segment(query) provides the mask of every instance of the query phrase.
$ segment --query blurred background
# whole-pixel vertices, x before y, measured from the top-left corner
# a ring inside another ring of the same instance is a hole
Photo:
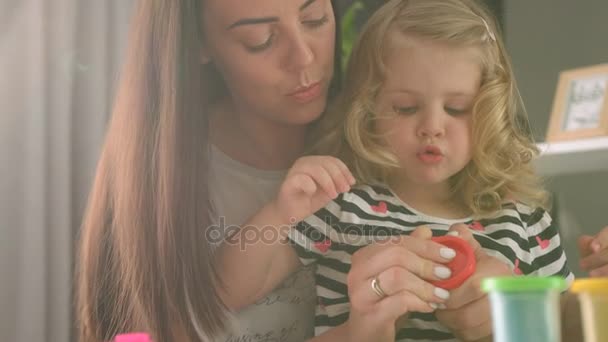
[[[133,0],[0,0],[0,342],[70,341],[73,337],[72,287],[75,241],[109,115],[115,86],[123,55],[127,29]],[[496,1],[486,1],[500,19],[536,139],[541,143],[544,139],[560,71],[608,62],[608,2],[593,0]],[[575,237],[582,233],[594,234],[608,223],[608,149],[598,157],[603,161],[583,171],[571,165],[569,159],[558,160],[559,167],[547,173],[549,186],[555,196],[554,215],[560,227],[571,266],[579,277],[585,274],[579,271]],[[365,0],[364,9],[356,13],[356,25],[363,23],[368,13],[384,1]],[[344,12],[353,1],[341,0],[339,9]]]

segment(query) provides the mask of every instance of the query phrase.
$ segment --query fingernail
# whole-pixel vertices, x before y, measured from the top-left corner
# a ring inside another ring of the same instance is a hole
[[[438,266],[434,268],[434,273],[438,278],[442,279],[446,279],[450,277],[451,275],[451,271],[449,268],[441,266]]]
[[[594,253],[597,253],[599,251],[601,247],[599,242],[597,241],[593,241],[591,244],[591,248]]]
[[[456,255],[456,251],[450,248],[441,248],[440,251],[440,256],[446,259],[453,259]]]
[[[459,236],[459,232],[457,231],[450,231],[446,234],[448,235],[455,236]]]
[[[429,305],[432,309],[436,310],[438,307],[439,306],[435,303],[429,303]]]
[[[447,306],[445,304],[441,303],[437,305],[439,309],[447,309]]]
[[[434,290],[434,294],[439,298],[446,300],[450,297],[450,293],[446,290],[441,288],[436,287]]]

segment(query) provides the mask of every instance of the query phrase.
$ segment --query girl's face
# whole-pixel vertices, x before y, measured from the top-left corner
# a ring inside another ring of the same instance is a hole
[[[428,185],[447,184],[448,179],[460,171],[468,164],[472,157],[471,132],[472,106],[480,88],[481,72],[477,49],[470,47],[457,47],[428,40],[395,34],[392,38],[392,49],[386,58],[387,77],[379,94],[378,101],[376,130],[384,137],[389,148],[397,157],[402,170],[398,177],[400,184],[404,182],[411,185]]]
[[[202,55],[203,62],[211,61],[221,73],[229,89],[232,102],[240,113],[258,115],[268,120],[283,124],[306,124],[317,118],[325,108],[328,89],[333,74],[335,37],[335,24],[333,10],[330,0],[204,0],[203,28],[205,40]]]

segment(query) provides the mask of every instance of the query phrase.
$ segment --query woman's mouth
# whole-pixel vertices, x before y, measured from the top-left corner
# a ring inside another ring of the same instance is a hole
[[[295,100],[296,102],[303,103],[307,103],[317,98],[321,95],[322,88],[321,85],[322,83],[320,81],[309,85],[311,86],[297,88],[294,92],[288,94],[288,96]]]

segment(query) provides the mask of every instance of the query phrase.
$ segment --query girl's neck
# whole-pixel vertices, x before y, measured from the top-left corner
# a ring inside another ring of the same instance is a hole
[[[211,143],[235,160],[262,170],[283,170],[289,168],[297,158],[301,156],[304,151],[307,131],[307,125],[289,125],[278,123],[250,113],[242,114],[235,110],[233,106],[224,104],[214,107],[211,112],[210,127],[210,135]]]
[[[471,213],[458,199],[451,195],[449,184],[446,182],[439,184],[430,185],[424,184],[417,184],[413,182],[400,180],[401,181],[392,181],[388,182],[392,190],[403,202],[420,212],[432,216],[447,219],[458,219],[468,217]]]

